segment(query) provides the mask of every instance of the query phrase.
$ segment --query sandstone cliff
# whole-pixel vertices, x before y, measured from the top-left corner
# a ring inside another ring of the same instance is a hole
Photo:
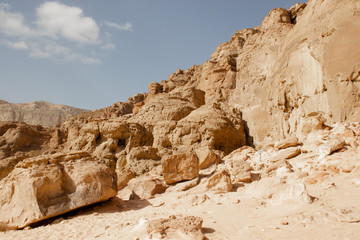
[[[0,121],[19,122],[24,122],[33,125],[40,125],[44,127],[51,127],[60,124],[70,117],[77,114],[89,111],[88,110],[80,109],[64,105],[53,104],[46,102],[42,101],[38,101],[29,103],[10,103],[0,99]]]
[[[298,4],[287,10],[281,8],[272,10],[264,19],[259,27],[237,31],[230,41],[219,46],[211,56],[210,60],[199,66],[194,66],[187,70],[180,70],[169,76],[168,80],[162,82],[164,89],[168,91],[179,86],[190,85],[205,92],[205,103],[218,102],[224,102],[229,108],[233,108],[242,113],[242,119],[248,130],[248,144],[254,143],[258,147],[268,145],[291,134],[295,134],[300,138],[307,133],[305,127],[307,119],[312,118],[322,124],[330,125],[336,122],[349,121],[356,121],[359,117],[359,109],[360,51],[356,44],[360,36],[360,3],[356,1],[342,1],[338,0],[324,1],[311,0],[306,4]]]

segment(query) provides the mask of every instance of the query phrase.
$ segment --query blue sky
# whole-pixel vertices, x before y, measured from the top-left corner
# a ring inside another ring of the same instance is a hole
[[[299,1],[287,0],[217,0],[89,0],[64,1],[16,0],[0,1],[0,99],[16,103],[42,100],[58,104],[64,104],[87,109],[96,109],[109,106],[118,101],[125,101],[134,94],[147,91],[147,85],[152,82],[159,82],[178,69],[186,69],[193,65],[201,64],[207,60],[219,44],[228,41],[236,30],[258,26],[269,11],[277,7],[289,8]]]

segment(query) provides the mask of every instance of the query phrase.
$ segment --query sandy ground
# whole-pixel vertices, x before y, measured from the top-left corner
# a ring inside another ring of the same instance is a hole
[[[302,155],[292,160],[293,165],[307,166],[308,170],[304,177],[297,171],[283,175],[264,178],[257,182],[234,187],[234,191],[222,194],[200,191],[196,187],[185,192],[168,192],[147,200],[122,200],[128,197],[126,190],[120,191],[117,197],[107,202],[81,209],[58,218],[52,219],[43,225],[22,230],[0,232],[0,239],[88,239],[149,239],[146,232],[147,221],[172,216],[197,216],[203,218],[203,233],[209,239],[360,239],[360,171],[345,172],[322,174],[321,165],[310,155]],[[356,163],[360,160],[358,153],[354,151],[347,151],[331,155],[326,160],[328,164],[343,164]],[[285,185],[292,186],[293,179],[306,183],[311,176],[317,176],[318,182],[314,184],[306,184],[305,194],[296,190],[289,192],[281,186]],[[313,202],[309,202],[309,196],[313,197]]]

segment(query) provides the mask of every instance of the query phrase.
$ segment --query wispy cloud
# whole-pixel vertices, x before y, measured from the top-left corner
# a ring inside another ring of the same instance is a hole
[[[12,11],[9,4],[0,3],[0,32],[5,38],[0,44],[4,45],[11,49],[28,51],[31,58],[38,59],[48,59],[59,60],[67,62],[76,61],[86,64],[101,64],[101,59],[97,57],[96,50],[112,50],[116,49],[109,32],[105,32],[104,34],[100,34],[101,28],[92,17],[86,16],[81,8],[67,5],[56,1],[49,1],[42,4],[35,9],[36,15],[35,21],[27,21],[22,13]],[[127,31],[132,31],[132,24],[128,22],[121,24],[105,21],[105,25],[118,30]],[[90,56],[88,52],[93,52]]]
[[[117,47],[114,45],[115,44],[109,43],[100,47],[102,48],[100,49],[107,50],[113,50]]]
[[[9,36],[29,36],[33,34],[33,32],[29,27],[25,25],[23,15],[19,13],[13,13],[9,12],[10,6],[7,4],[1,4],[0,7],[0,31],[5,34]]]
[[[36,59],[60,59],[67,62],[78,61],[85,64],[101,64],[101,60],[95,57],[90,57],[77,52],[75,52],[70,48],[58,44],[50,41],[49,43],[45,44],[39,44],[38,42],[34,42],[30,44],[30,57]]]
[[[106,21],[105,20],[104,24],[109,27],[122,31],[132,31],[132,23],[128,22],[127,22],[124,24],[120,24],[112,22]]]
[[[9,48],[21,50],[27,50],[28,48],[27,42],[26,44],[24,41],[15,42],[11,41],[4,41],[5,45],[9,47]]]

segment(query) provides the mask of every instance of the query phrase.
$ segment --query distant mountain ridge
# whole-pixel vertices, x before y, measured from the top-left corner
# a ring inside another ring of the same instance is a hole
[[[38,101],[27,103],[10,103],[4,100],[0,100],[0,121],[23,122],[33,125],[40,125],[44,127],[50,127],[55,126],[64,122],[67,118],[84,112],[88,112],[90,110],[81,109],[65,105],[51,103],[43,101]]]

